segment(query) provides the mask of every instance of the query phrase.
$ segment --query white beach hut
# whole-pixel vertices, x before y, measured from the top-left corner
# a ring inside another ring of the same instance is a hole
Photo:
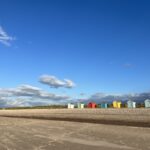
[[[135,102],[131,100],[127,101],[127,104],[128,108],[136,108],[136,102]]]
[[[74,104],[68,103],[68,109],[74,109]]]
[[[145,102],[145,108],[150,108],[150,99],[146,99]]]

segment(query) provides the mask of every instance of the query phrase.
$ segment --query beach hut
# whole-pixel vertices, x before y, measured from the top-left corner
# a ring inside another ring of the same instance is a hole
[[[68,109],[74,109],[74,104],[68,103]]]
[[[143,102],[145,102],[145,108],[150,108],[150,99],[147,99]]]
[[[96,103],[92,102],[91,102],[89,103],[88,103],[87,107],[90,108],[96,108]]]
[[[100,106],[102,108],[108,108],[108,103],[101,103]]]
[[[136,108],[136,102],[130,100],[128,101],[127,102],[127,107],[130,108]]]
[[[123,104],[119,101],[113,101],[113,107],[116,108],[121,108],[121,104]]]
[[[117,101],[113,101],[113,107],[116,108],[117,108]]]
[[[84,104],[82,103],[78,103],[77,106],[79,109],[83,109],[84,108]]]

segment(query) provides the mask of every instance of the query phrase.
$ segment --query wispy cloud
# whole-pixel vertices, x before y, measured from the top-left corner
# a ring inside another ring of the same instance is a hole
[[[80,96],[86,96],[86,93],[80,93]]]
[[[65,95],[60,95],[48,92],[41,89],[40,88],[29,85],[21,85],[15,88],[1,88],[0,91],[0,105],[1,107],[6,106],[17,106],[18,103],[18,106],[22,106],[32,105],[30,106],[37,104],[55,103],[63,101],[64,102],[68,101],[70,98],[69,96]]]
[[[68,79],[61,80],[55,77],[56,76],[46,75],[42,75],[39,80],[40,82],[49,86],[52,88],[58,88],[62,87],[67,88],[73,88],[75,85],[76,84],[72,81]]]
[[[133,64],[129,63],[125,63],[124,62],[123,67],[128,68],[132,68],[133,66]]]
[[[7,34],[1,26],[0,27],[0,43],[5,44],[3,45],[10,46],[11,45],[11,41],[15,40],[16,39],[12,37]]]

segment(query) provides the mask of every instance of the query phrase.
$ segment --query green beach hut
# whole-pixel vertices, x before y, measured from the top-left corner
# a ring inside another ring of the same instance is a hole
[[[83,109],[84,108],[84,104],[82,103],[78,103],[77,106],[79,109]]]

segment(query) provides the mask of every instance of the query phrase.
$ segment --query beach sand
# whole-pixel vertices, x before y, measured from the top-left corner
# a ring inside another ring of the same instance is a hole
[[[136,122],[145,123],[149,124],[150,114],[150,110],[146,110],[142,109],[138,110],[131,110],[125,109],[121,110],[115,110],[111,109],[106,111],[107,110],[91,110],[87,109],[83,110],[69,110],[65,109],[61,110],[0,110],[0,150],[51,150],[49,149],[56,150],[127,150],[131,149],[136,150],[150,150],[150,144],[149,142],[150,138],[150,126],[135,126]],[[90,123],[89,119],[93,119],[97,120],[105,120],[110,121],[116,120],[124,123],[120,125],[115,125],[109,121],[109,123],[105,122],[104,123],[98,122]],[[82,119],[82,122],[74,120],[69,121],[69,119],[67,121],[62,119],[69,118],[73,118],[79,119],[78,118]],[[129,126],[125,123],[130,121],[133,123]],[[85,119],[89,120],[84,122],[84,118]],[[144,119],[141,119],[142,115]],[[58,120],[54,120],[55,117]],[[62,118],[60,122],[59,118]],[[122,119],[123,115],[125,117]]]

